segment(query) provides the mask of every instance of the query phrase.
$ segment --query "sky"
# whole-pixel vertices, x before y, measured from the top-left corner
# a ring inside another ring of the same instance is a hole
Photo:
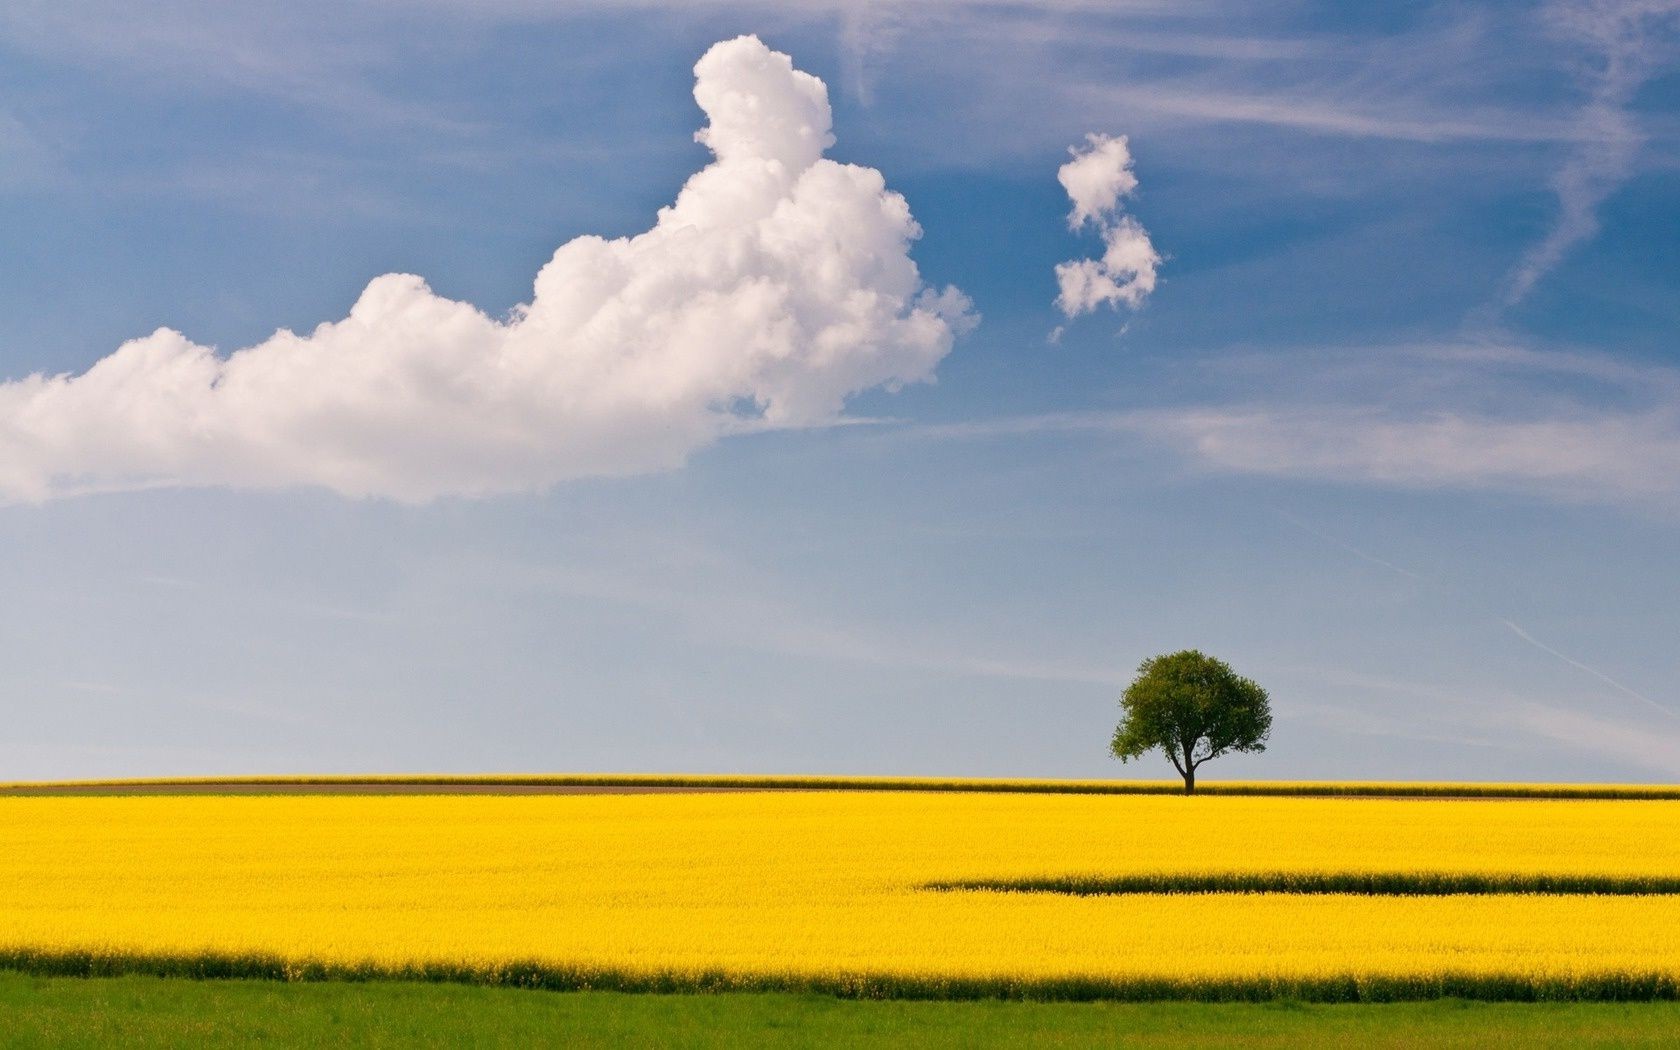
[[[638,771],[1164,777],[1165,759],[1120,765],[1106,753],[1124,687],[1145,657],[1191,646],[1217,655],[1270,690],[1276,720],[1266,753],[1218,758],[1205,778],[1675,781],[1680,771],[1680,4],[1676,0],[1406,5],[1186,2],[685,3],[464,0],[243,3],[13,0],[0,15],[0,779],[235,773]]]

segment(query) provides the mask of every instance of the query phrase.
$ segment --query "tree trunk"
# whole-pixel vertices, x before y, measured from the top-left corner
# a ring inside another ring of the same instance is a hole
[[[1183,773],[1184,785],[1184,790],[1187,795],[1193,793],[1195,788],[1195,771],[1193,767],[1186,766]]]

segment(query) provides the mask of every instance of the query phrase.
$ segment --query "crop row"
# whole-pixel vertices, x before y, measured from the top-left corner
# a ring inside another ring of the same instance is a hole
[[[923,884],[926,889],[941,891],[962,890],[1095,896],[1138,894],[1335,894],[1423,896],[1515,894],[1576,895],[1680,895],[1680,877],[1645,875],[1408,871],[1279,871],[1182,872],[1052,876],[936,881]]]
[[[581,965],[531,960],[478,965],[446,962],[354,963],[300,959],[257,953],[154,953],[0,948],[0,969],[42,976],[103,977],[137,975],[192,979],[247,979],[295,982],[385,980],[460,983],[557,991],[614,991],[632,993],[796,992],[862,999],[1101,1001],[1218,1001],[1392,1002],[1447,998],[1488,1001],[1633,1001],[1680,1000],[1680,978],[1660,970],[1545,976],[1498,972],[1367,973],[1273,976],[1224,975],[1187,977],[1069,973],[1051,976],[897,974],[877,972],[754,972],[731,968],[657,969]]]

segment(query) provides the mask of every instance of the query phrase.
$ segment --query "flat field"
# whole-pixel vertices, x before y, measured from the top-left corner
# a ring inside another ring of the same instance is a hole
[[[919,998],[1432,998],[1674,998],[1680,979],[1680,801],[1566,800],[1479,801],[884,791],[746,791],[666,795],[412,796],[33,796],[0,801],[0,963],[44,973],[159,973],[290,978],[381,976],[629,990],[793,990]]]
[[[1680,995],[1680,800],[1415,799],[873,791],[754,791],[710,794],[9,797],[0,807],[0,965],[46,974],[139,973],[293,978],[380,977],[622,990],[796,990],[866,997],[1383,1000],[1429,998],[1653,999]]]

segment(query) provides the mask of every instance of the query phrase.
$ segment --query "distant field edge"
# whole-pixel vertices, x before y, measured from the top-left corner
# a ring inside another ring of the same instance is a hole
[[[799,974],[734,972],[720,969],[643,971],[536,962],[471,965],[435,962],[400,965],[330,963],[254,954],[155,955],[17,948],[0,950],[0,970],[45,977],[148,976],[202,980],[237,979],[292,982],[389,981],[460,984],[565,991],[660,993],[792,992],[853,999],[1168,1002],[1399,1002],[1444,999],[1519,1002],[1620,1002],[1680,1000],[1680,973],[1657,971],[1540,975],[1442,972],[1424,975],[1342,973],[1308,977],[1262,976],[1188,978],[1075,975],[1039,978],[878,973]]]
[[[493,775],[305,775],[94,779],[0,782],[0,795],[351,793],[541,793],[818,790],[1147,795],[1183,794],[1178,782],[1153,781],[848,776],[666,774],[501,774]],[[1197,795],[1471,799],[1577,799],[1680,800],[1680,785],[1601,784],[1581,783],[1236,781],[1199,784]]]

